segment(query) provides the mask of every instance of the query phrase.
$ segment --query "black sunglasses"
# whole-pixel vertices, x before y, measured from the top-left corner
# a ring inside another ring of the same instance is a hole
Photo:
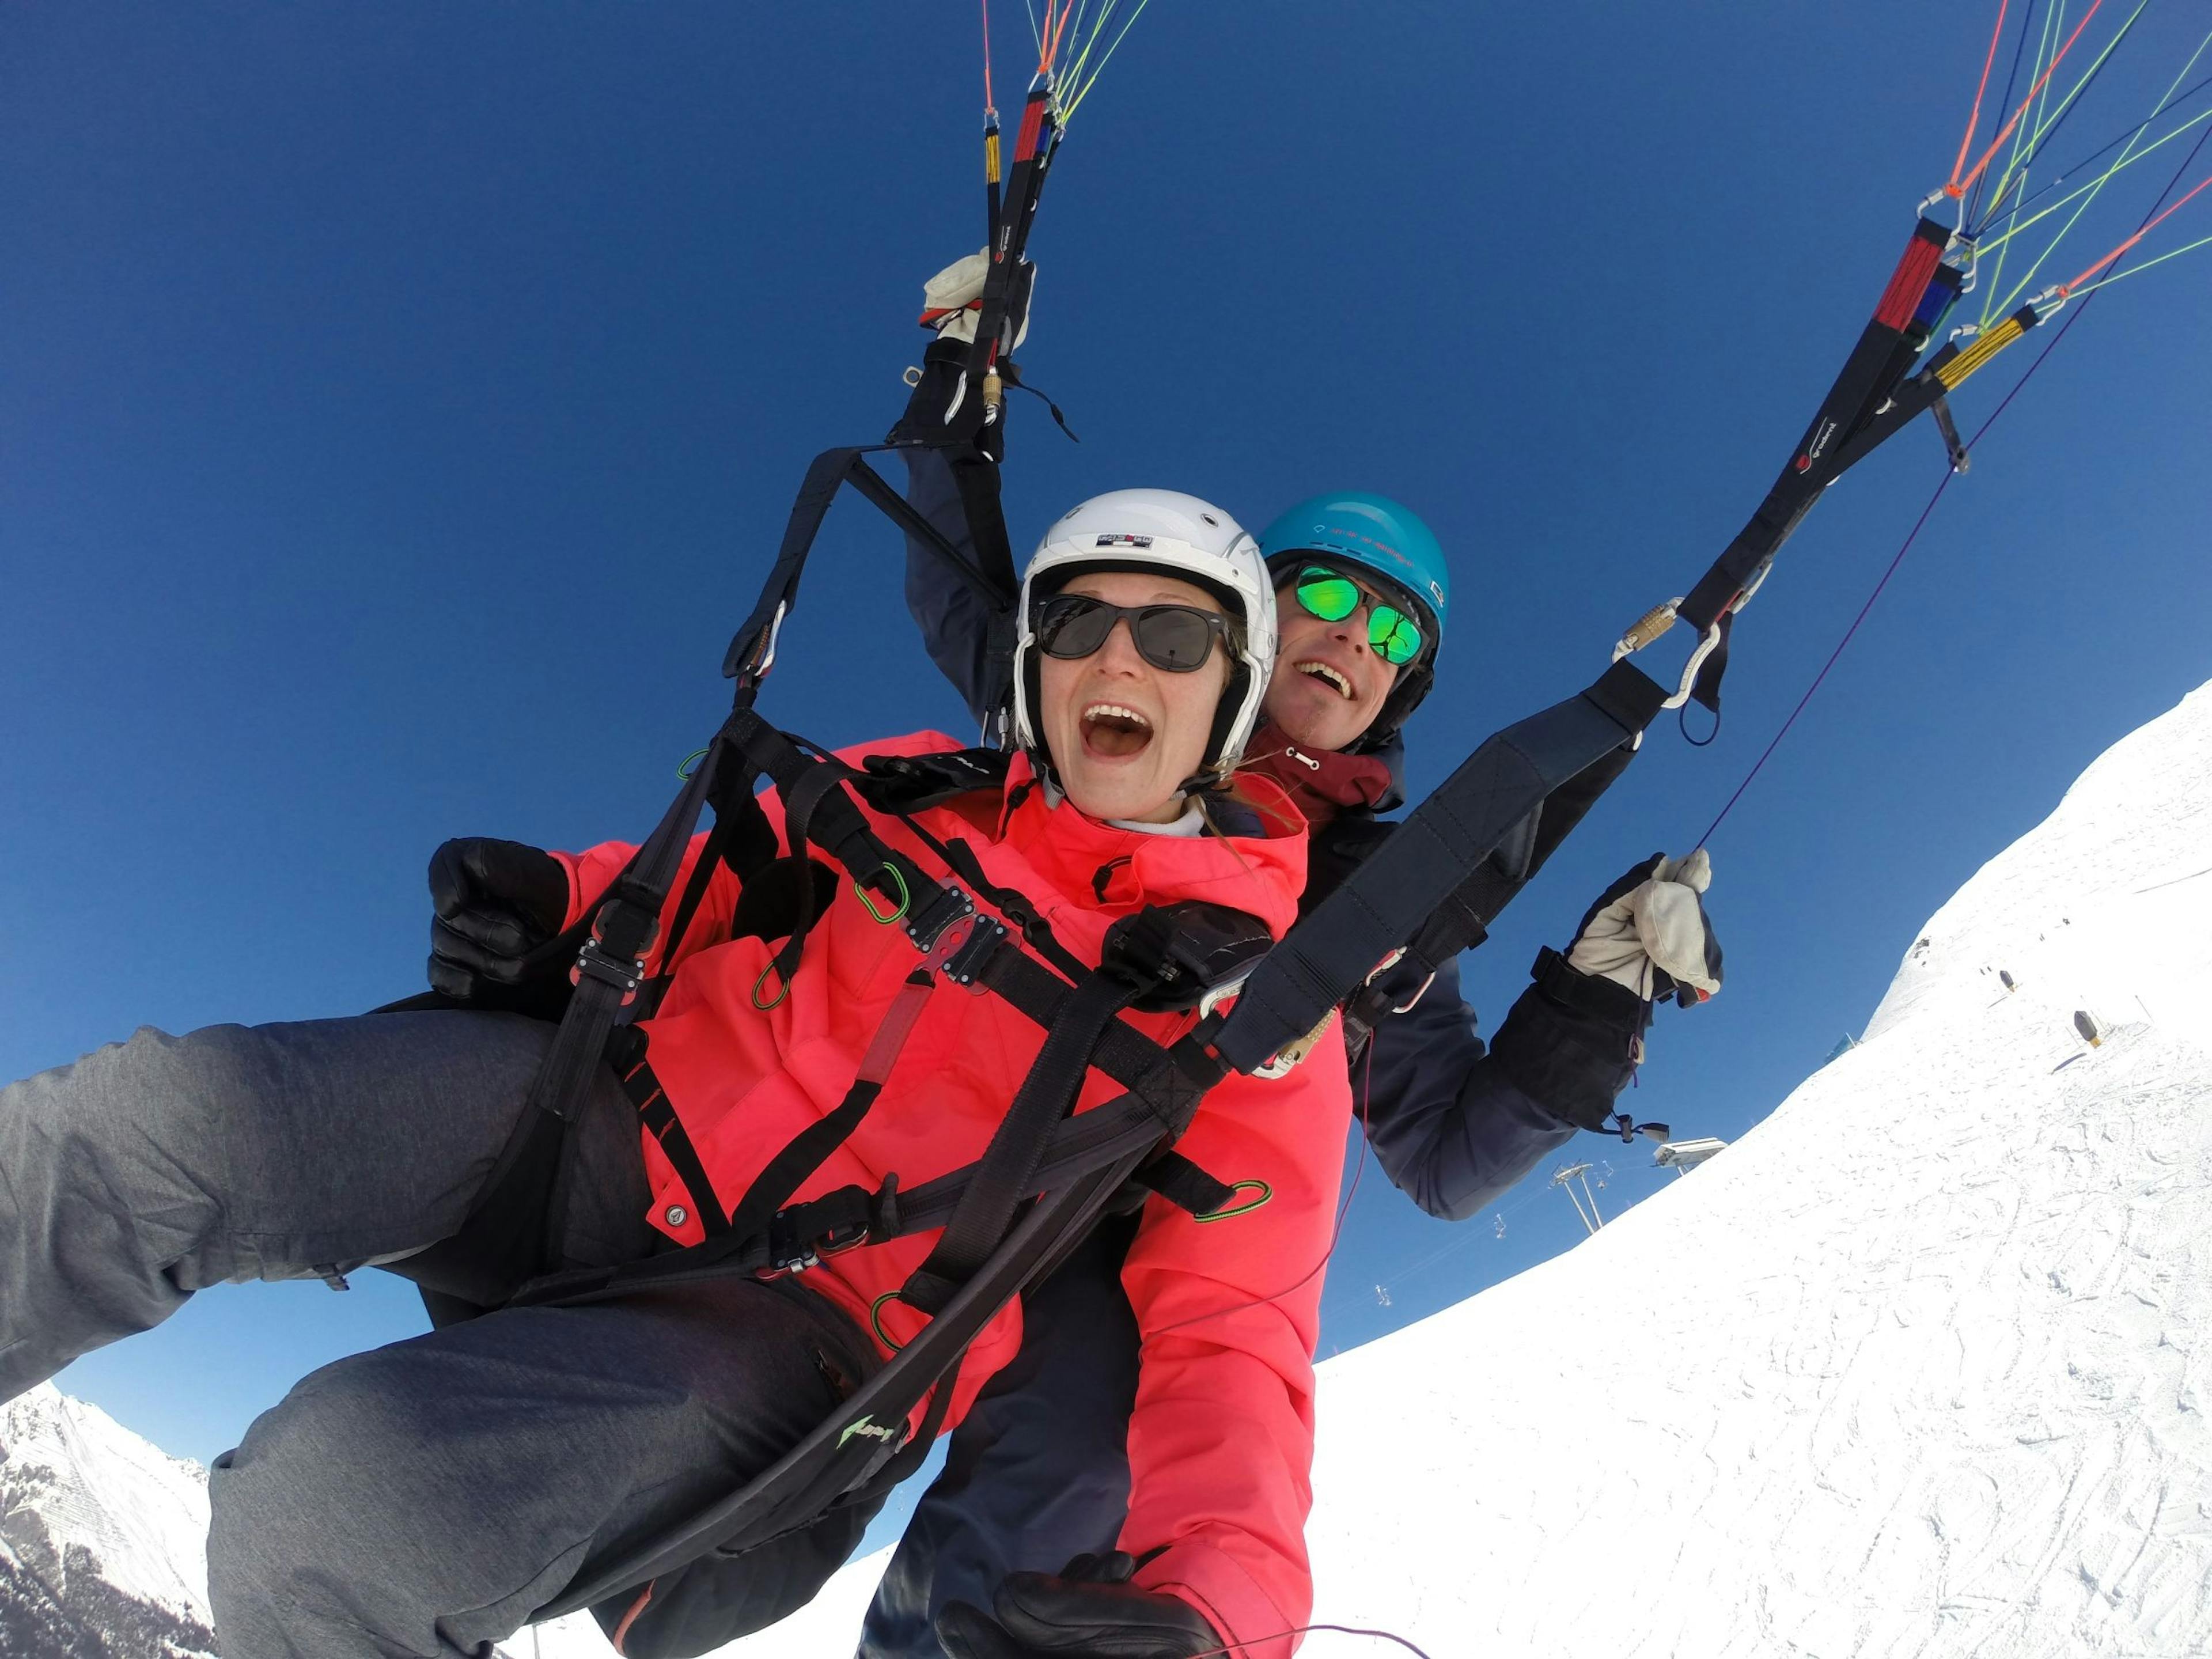
[[[1064,659],[1080,659],[1102,649],[1119,620],[1128,618],[1131,637],[1142,658],[1157,668],[1176,673],[1195,672],[1208,660],[1216,638],[1233,651],[1228,623],[1221,615],[1183,605],[1161,604],[1124,608],[1083,593],[1058,593],[1045,599],[1037,610],[1036,636],[1039,647],[1047,654]]]

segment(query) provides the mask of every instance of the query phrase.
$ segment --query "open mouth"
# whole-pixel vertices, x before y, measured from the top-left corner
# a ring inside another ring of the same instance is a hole
[[[1346,701],[1356,701],[1356,695],[1348,677],[1328,664],[1316,660],[1306,660],[1294,664],[1295,672],[1331,686]]]
[[[1085,748],[1099,757],[1118,759],[1130,757],[1141,752],[1151,742],[1154,732],[1150,720],[1141,714],[1123,705],[1099,702],[1085,708],[1080,717],[1080,728]]]

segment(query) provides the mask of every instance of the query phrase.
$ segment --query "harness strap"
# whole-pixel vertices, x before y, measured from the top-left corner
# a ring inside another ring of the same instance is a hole
[[[647,1034],[633,1025],[619,1030],[610,1046],[610,1061],[614,1065],[625,1093],[638,1111],[642,1127],[653,1135],[690,1197],[692,1209],[710,1238],[729,1232],[731,1226],[699,1155],[646,1058]]]
[[[901,1288],[900,1299],[927,1313],[938,1313],[1002,1241],[1028,1193],[1053,1125],[1073,1113],[1098,1040],[1143,988],[1097,973],[1075,988],[967,1184],[967,1190],[931,1255]]]
[[[1911,343],[1916,313],[1938,274],[1939,263],[1952,234],[1946,228],[1924,218],[1919,222],[1869,320],[1781,474],[1747,524],[1682,600],[1677,613],[1702,633],[1724,619],[1759,578],[1828,485],[1904,422],[1886,423],[1863,445],[1852,441],[1871,429],[1918,348]],[[1717,712],[1726,656],[1724,645],[1705,659],[1692,692],[1696,700]]]
[[[1577,817],[1627,763],[1623,753],[1664,701],[1664,690],[1626,662],[1614,664],[1589,690],[1492,735],[1395,830],[1382,846],[1297,924],[1249,976],[1217,1041],[1218,1051],[1237,1071],[1255,1071],[1361,988],[1380,963],[1410,939],[1497,854],[1504,853],[1498,882],[1464,895],[1459,926],[1486,926],[1565,832],[1546,833],[1540,823],[1547,799],[1591,768],[1606,768],[1565,811]]]
[[[793,1193],[851,1136],[872,1107],[929,997],[935,980],[931,967],[924,964],[908,975],[864,1054],[854,1081],[838,1107],[794,1137],[757,1176],[732,1212],[730,1225],[742,1236],[765,1235]]]

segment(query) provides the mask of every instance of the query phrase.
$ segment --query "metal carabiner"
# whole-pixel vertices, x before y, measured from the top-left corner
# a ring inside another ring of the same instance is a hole
[[[1650,645],[1671,629],[1677,619],[1683,596],[1675,596],[1648,611],[1620,635],[1613,650],[1612,659],[1615,664]],[[1705,632],[1685,665],[1675,692],[1660,705],[1662,709],[1680,708],[1688,701],[1698,674],[1722,637],[1721,628],[1717,620]],[[1736,596],[1723,615],[1742,608],[1764,579],[1766,571],[1762,569],[1743,592]]]

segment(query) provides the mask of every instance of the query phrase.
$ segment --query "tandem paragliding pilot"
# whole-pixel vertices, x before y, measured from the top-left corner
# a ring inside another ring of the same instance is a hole
[[[92,1349],[158,1324],[204,1285],[392,1266],[427,1286],[441,1328],[308,1375],[211,1472],[210,1594],[226,1658],[476,1654],[630,1561],[654,1569],[595,1598],[592,1612],[626,1654],[698,1653],[801,1606],[849,1552],[881,1493],[842,1476],[744,1550],[659,1547],[854,1403],[979,1271],[1036,1184],[1038,1149],[995,1157],[1025,1116],[1057,1128],[1121,1091],[1085,1059],[1107,1029],[1166,1042],[1193,1025],[1210,963],[1247,964],[1292,921],[1305,876],[1305,823],[1273,782],[1231,776],[1260,714],[1276,650],[1272,586],[1256,544],[1225,512],[1185,495],[1134,489],[1084,502],[1047,533],[1023,580],[1012,751],[970,751],[927,732],[827,758],[790,751],[798,779],[690,840],[639,972],[658,998],[586,1077],[550,1183],[551,1254],[525,1266],[583,1293],[514,1299],[471,1282],[452,1243],[498,1233],[497,1197],[529,1184],[531,1091],[562,1029],[532,1015],[568,985],[536,968],[639,866],[629,845],[562,854],[493,839],[449,842],[433,860],[436,1006],[301,1024],[137,1035],[0,1093],[0,1396],[13,1396]],[[1003,1585],[994,1608],[948,1607],[940,1634],[955,1654],[1279,1652],[1310,1614],[1304,1527],[1313,1430],[1311,1353],[1350,1101],[1334,1029],[1284,1076],[1231,1076],[1195,1102],[1174,1164],[1154,1171],[1122,1279],[1145,1340],[1121,1548]],[[879,1460],[951,1424],[1021,1342],[1019,1304],[1006,1303],[908,1413],[845,1421],[841,1450]],[[1014,959],[1065,969],[1051,1031],[947,970],[956,951],[1018,992]],[[972,913],[918,954],[908,928],[925,895],[960,892]],[[877,860],[875,884],[831,876],[808,840]],[[932,1209],[930,1182],[974,1164],[955,1203]]]

